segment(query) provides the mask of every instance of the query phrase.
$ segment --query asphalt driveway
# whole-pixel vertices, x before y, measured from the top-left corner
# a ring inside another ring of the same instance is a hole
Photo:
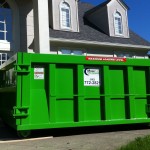
[[[75,128],[62,129],[48,130],[41,130],[33,131],[32,135],[30,139],[20,140],[16,135],[14,131],[10,130],[4,126],[4,125],[1,121],[0,126],[0,149],[5,150],[114,150],[118,147],[130,141],[135,139],[137,137],[141,137],[150,134],[150,130],[148,126],[144,125],[135,125],[111,126],[97,127]]]

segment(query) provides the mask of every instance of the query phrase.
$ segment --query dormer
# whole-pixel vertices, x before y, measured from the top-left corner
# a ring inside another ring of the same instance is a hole
[[[107,0],[107,1],[95,7],[87,12],[86,11],[85,17],[88,21],[101,30],[108,35],[114,37],[129,38],[129,34],[128,19],[127,10],[128,12],[128,6],[121,0]]]
[[[72,32],[79,32],[79,28],[78,13],[78,0],[49,0],[49,17],[50,27],[55,30],[67,31]]]

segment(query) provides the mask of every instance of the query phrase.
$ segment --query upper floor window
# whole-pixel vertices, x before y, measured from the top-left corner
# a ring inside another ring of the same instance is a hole
[[[10,42],[12,38],[12,13],[10,8],[7,2],[5,1],[7,0],[1,0],[0,3],[0,40],[10,41],[8,42]]]
[[[120,13],[118,12],[117,11],[114,15],[114,19],[115,33],[117,35],[122,35],[123,34],[122,21],[122,17]]]
[[[70,8],[69,4],[65,2],[63,2],[62,4],[61,2],[60,9],[60,16],[61,14],[60,18],[61,28],[70,28],[71,26],[71,21]]]

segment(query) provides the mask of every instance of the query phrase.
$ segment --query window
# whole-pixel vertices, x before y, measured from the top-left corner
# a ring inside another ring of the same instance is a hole
[[[116,12],[114,16],[114,20],[115,32],[116,35],[122,35],[123,34],[122,23],[122,17],[120,13],[118,12]]]
[[[10,8],[8,4],[5,0],[1,0],[0,3],[0,40],[10,41],[8,42],[10,42],[12,38],[12,13]]]
[[[134,57],[134,53],[130,52],[115,52],[115,55],[114,56],[125,58],[133,58]]]
[[[80,50],[75,50],[65,49],[61,49],[59,54],[70,55],[83,55],[83,52]]]
[[[73,53],[75,55],[83,55],[83,52],[79,50],[74,50]]]
[[[71,55],[71,50],[67,50],[63,49],[61,51],[62,54],[66,54]]]
[[[0,65],[2,65],[6,60],[7,62],[8,57],[7,59],[7,53],[0,53]]]
[[[70,11],[70,7],[66,2],[62,2],[64,3],[61,3],[60,8],[60,13],[61,17],[60,15],[61,24],[61,28],[70,28],[71,26],[71,20]]]

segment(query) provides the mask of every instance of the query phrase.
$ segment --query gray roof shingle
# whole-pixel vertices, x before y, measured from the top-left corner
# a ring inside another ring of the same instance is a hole
[[[107,0],[102,3],[94,7],[86,12],[85,15],[87,15],[93,12],[106,6],[111,0]],[[130,8],[125,4],[123,0],[120,0],[121,3],[128,9]]]
[[[88,3],[80,2],[79,3],[79,26],[80,32],[70,32],[54,30],[50,28],[50,37],[57,38],[73,39],[78,40],[95,41],[100,42],[104,42],[115,43],[126,44],[137,45],[150,46],[150,42],[149,42],[145,40],[141,37],[132,31],[130,29],[130,38],[123,38],[115,37],[111,37],[104,33],[99,29],[95,27],[87,21],[84,17],[85,12],[86,12],[94,7],[94,6]]]

